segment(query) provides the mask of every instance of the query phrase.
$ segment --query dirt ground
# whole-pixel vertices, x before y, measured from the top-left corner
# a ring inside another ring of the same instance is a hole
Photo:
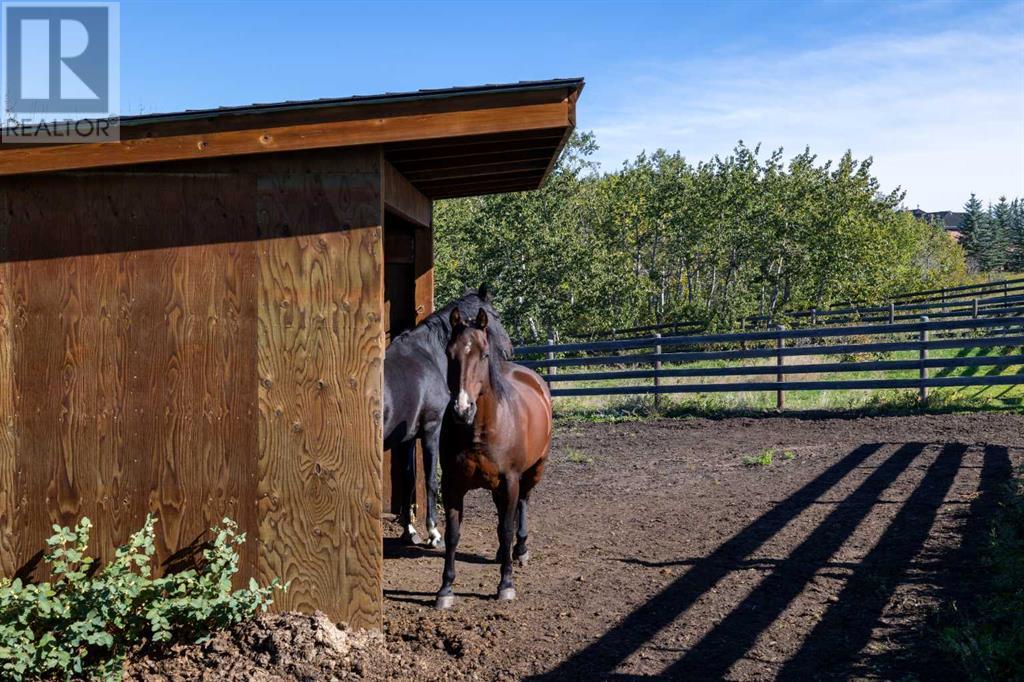
[[[970,603],[979,555],[1001,486],[1024,461],[1024,415],[982,414],[841,419],[766,418],[565,425],[558,428],[551,463],[531,502],[531,563],[516,573],[518,602],[497,603],[496,518],[490,496],[480,491],[469,497],[459,550],[456,608],[446,614],[430,609],[443,564],[437,552],[399,547],[397,526],[389,527],[385,550],[385,627],[391,650],[406,649],[409,677],[559,680],[654,677],[682,679],[955,678],[959,675],[935,649],[928,621],[940,602]],[[776,451],[771,466],[745,465],[742,460],[772,447]]]
[[[1001,488],[1024,460],[1024,415],[982,415],[857,418],[686,419],[638,423],[558,425],[550,465],[531,503],[531,563],[516,572],[518,601],[497,603],[496,518],[490,496],[480,491],[469,495],[459,551],[456,605],[449,613],[431,609],[443,565],[439,551],[400,546],[396,523],[385,527],[385,631],[382,636],[338,631],[322,617],[268,616],[206,644],[182,648],[166,660],[136,662],[132,679],[165,680],[478,679],[482,680],[675,679],[958,679],[957,670],[936,650],[932,622],[939,603],[969,607],[981,572],[978,559]],[[768,449],[775,450],[770,466],[743,463]]]

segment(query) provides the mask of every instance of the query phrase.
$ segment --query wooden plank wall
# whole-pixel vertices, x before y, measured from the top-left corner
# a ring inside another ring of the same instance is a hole
[[[289,593],[278,597],[275,608],[322,609],[335,619],[357,626],[381,626],[381,438],[383,271],[379,153],[370,149],[316,174],[295,177],[288,164],[270,163],[239,168],[19,178],[0,187],[0,483],[0,574],[40,575],[35,564],[53,523],[72,524],[85,514],[95,522],[93,548],[106,559],[150,511],[158,514],[158,560],[165,566],[188,560],[209,527],[227,514],[250,535],[242,550],[239,582],[276,576],[293,581]]]

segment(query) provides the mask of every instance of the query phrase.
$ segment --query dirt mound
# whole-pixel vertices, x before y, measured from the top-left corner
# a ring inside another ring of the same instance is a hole
[[[393,658],[387,651],[381,633],[350,630],[336,626],[322,612],[311,615],[293,613],[267,614],[218,634],[204,643],[175,645],[161,652],[132,660],[126,668],[126,679],[153,681],[217,680],[222,682],[249,681],[358,679],[366,677],[371,665],[378,673],[390,669]]]

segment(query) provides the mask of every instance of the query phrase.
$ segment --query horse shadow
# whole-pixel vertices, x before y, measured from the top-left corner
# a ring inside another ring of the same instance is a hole
[[[385,560],[392,559],[414,559],[427,557],[444,558],[444,548],[434,548],[427,545],[411,545],[400,538],[392,537],[383,539],[383,556]],[[486,557],[478,554],[456,551],[456,561],[474,564],[496,564],[494,557]]]

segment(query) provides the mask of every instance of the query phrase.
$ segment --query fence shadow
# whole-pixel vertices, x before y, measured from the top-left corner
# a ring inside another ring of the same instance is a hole
[[[890,485],[922,455],[929,443],[904,443],[872,469],[785,558],[769,561],[772,572],[693,646],[679,651],[681,655],[660,674],[666,679],[720,679],[753,648],[757,640],[821,572],[841,565],[849,575],[840,594],[805,638],[799,650],[779,670],[779,679],[810,679],[823,675],[845,677],[867,672],[853,669],[897,587],[914,576],[943,593],[967,600],[973,592],[953,569],[975,567],[977,553],[997,504],[993,497],[1012,472],[1007,448],[986,447],[978,493],[966,507],[967,519],[961,531],[964,541],[958,550],[924,560],[918,559],[958,472],[968,444],[944,443],[915,488],[890,519],[875,547],[859,562],[838,564],[831,559],[878,504]],[[750,556],[844,477],[881,449],[882,443],[859,446],[705,557],[667,563],[690,566],[685,573],[585,648],[572,655],[551,672],[532,678],[540,680],[601,678],[632,679],[614,671],[730,574],[764,561]],[[896,660],[876,660],[881,669],[898,668]]]

